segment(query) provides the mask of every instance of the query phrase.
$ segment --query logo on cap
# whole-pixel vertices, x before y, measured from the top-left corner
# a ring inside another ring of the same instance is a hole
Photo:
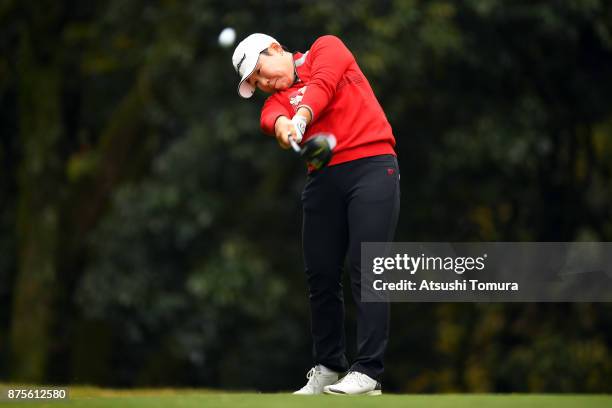
[[[242,64],[246,58],[246,52],[236,66],[237,73],[240,75],[240,68]]]

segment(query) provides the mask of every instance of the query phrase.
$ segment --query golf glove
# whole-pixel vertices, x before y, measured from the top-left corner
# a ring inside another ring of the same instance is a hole
[[[306,118],[300,115],[295,115],[291,120],[291,121],[294,125],[296,132],[294,139],[298,144],[302,141],[304,134],[306,130],[307,123]]]

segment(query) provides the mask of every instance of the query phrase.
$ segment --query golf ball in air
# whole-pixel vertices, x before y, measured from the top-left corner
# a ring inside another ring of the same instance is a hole
[[[223,29],[220,34],[218,39],[220,46],[224,47],[228,47],[232,45],[233,45],[234,42],[236,37],[236,33],[234,29],[230,27],[226,27],[228,28]]]

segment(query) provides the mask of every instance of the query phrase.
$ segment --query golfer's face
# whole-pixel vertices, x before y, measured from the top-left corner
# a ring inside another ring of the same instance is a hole
[[[264,53],[260,54],[259,59],[254,71],[247,79],[248,83],[266,93],[271,93],[289,88],[293,82],[293,65],[291,59],[287,58],[288,54],[271,47],[268,50],[269,56]]]

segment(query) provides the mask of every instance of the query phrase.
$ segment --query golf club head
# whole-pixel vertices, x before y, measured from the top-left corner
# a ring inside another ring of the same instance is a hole
[[[304,145],[301,150],[301,155],[305,160],[309,166],[316,170],[318,170],[326,166],[332,158],[332,152],[336,145],[336,140],[333,135],[326,133],[320,133],[309,139]]]

